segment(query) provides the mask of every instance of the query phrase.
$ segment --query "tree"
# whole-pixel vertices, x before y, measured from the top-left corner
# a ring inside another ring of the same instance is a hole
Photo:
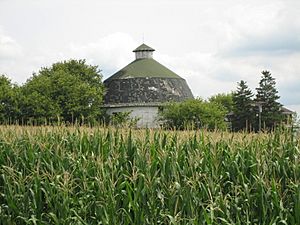
[[[276,124],[280,123],[283,118],[281,112],[280,113],[281,107],[282,105],[277,101],[280,97],[277,90],[275,86],[276,85],[275,78],[274,79],[269,71],[262,71],[262,74],[261,79],[259,83],[259,87],[255,89],[257,92],[255,100],[257,102],[261,102],[262,104],[262,108],[261,119],[265,129],[272,130],[276,125]]]
[[[226,109],[227,113],[228,113],[232,112],[233,108],[233,97],[232,93],[224,94],[226,93],[220,93],[222,94],[218,94],[211,96],[208,100],[210,101],[208,102],[213,102],[221,105]]]
[[[41,75],[38,76],[34,74],[32,78],[29,79],[21,89],[22,95],[21,107],[22,115],[22,120],[26,122],[33,120],[39,124],[42,123],[46,120],[50,122],[56,121],[59,116],[61,116],[61,110],[59,106],[52,96],[53,85],[50,77]]]
[[[183,102],[177,103],[171,103],[165,106],[161,114],[162,121],[163,121],[165,126],[169,128],[183,129],[191,127],[194,128],[205,128],[210,130],[219,129],[226,129],[226,124],[225,120],[226,111],[224,107],[219,104],[212,102],[203,101],[202,99],[191,99]]]
[[[12,84],[10,79],[8,79],[5,75],[1,75],[0,78],[0,123],[14,123],[17,119],[19,114],[18,101],[18,91],[19,89],[17,85]]]
[[[252,129],[252,126],[255,122],[255,113],[253,110],[253,103],[252,99],[253,95],[252,91],[249,89],[245,81],[241,80],[238,84],[237,89],[233,94],[233,106],[232,125],[232,131],[248,130],[248,131]]]
[[[85,60],[70,60],[53,64],[50,68],[42,68],[38,73],[33,75],[25,84],[22,88],[22,92],[24,96],[22,107],[23,116],[27,120],[31,118],[39,120],[49,119],[55,121],[57,117],[66,122],[72,123],[76,121],[92,121],[99,118],[101,114],[101,108],[104,88],[102,81],[102,76],[97,66],[86,65]]]
[[[116,127],[136,127],[137,123],[138,122],[140,118],[136,117],[131,117],[131,115],[132,111],[126,111],[122,112],[116,112],[111,115],[106,115],[109,117],[107,118],[109,123],[107,123]]]

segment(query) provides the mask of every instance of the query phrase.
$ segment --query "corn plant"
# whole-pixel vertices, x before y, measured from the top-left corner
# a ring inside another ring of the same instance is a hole
[[[300,173],[299,140],[287,131],[268,134],[254,134],[196,131],[131,130],[127,129],[68,127],[18,127],[9,126],[0,128],[0,224],[209,224],[300,224]]]

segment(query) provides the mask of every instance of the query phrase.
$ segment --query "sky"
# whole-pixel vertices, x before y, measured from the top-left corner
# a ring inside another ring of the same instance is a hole
[[[6,74],[14,83],[22,84],[42,67],[50,67],[53,63],[70,59],[86,59],[88,64],[100,66],[104,80],[134,60],[133,49],[144,43],[155,49],[154,58],[161,63],[185,79],[193,92],[194,96],[205,98],[218,93],[229,93],[237,89],[237,82],[245,80],[254,93],[260,79],[262,70],[268,70],[276,80],[276,87],[281,97],[280,102],[292,110],[300,113],[300,0],[294,0],[150,0],[24,0],[0,0],[0,74]]]

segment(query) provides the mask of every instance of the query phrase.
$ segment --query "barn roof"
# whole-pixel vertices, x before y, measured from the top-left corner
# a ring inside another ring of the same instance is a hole
[[[281,110],[282,114],[291,115],[295,113],[296,112],[294,112],[287,108],[283,106],[282,105]]]
[[[147,77],[149,78],[153,77],[160,78],[181,78],[181,77],[172,71],[155,60],[151,58],[144,58],[142,59],[137,59],[132,62],[119,71],[117,72],[106,80],[106,82],[115,79],[140,78],[143,77],[145,78]]]
[[[104,81],[104,84],[106,88],[104,102],[107,107],[124,106],[129,104],[131,106],[135,105],[138,106],[142,105],[145,106],[149,106],[154,104],[159,105],[162,103],[173,101],[183,101],[187,99],[193,98],[192,93],[184,79],[152,58],[152,53],[153,49],[143,43],[142,45],[135,49],[136,54],[141,54],[142,57],[135,60],[120,70]]]

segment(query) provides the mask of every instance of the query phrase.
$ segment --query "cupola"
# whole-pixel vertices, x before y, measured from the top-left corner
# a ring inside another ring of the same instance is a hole
[[[141,45],[134,50],[132,51],[135,52],[136,58],[137,59],[153,58],[153,52],[155,51],[154,49],[150,47],[145,44],[143,44]]]

